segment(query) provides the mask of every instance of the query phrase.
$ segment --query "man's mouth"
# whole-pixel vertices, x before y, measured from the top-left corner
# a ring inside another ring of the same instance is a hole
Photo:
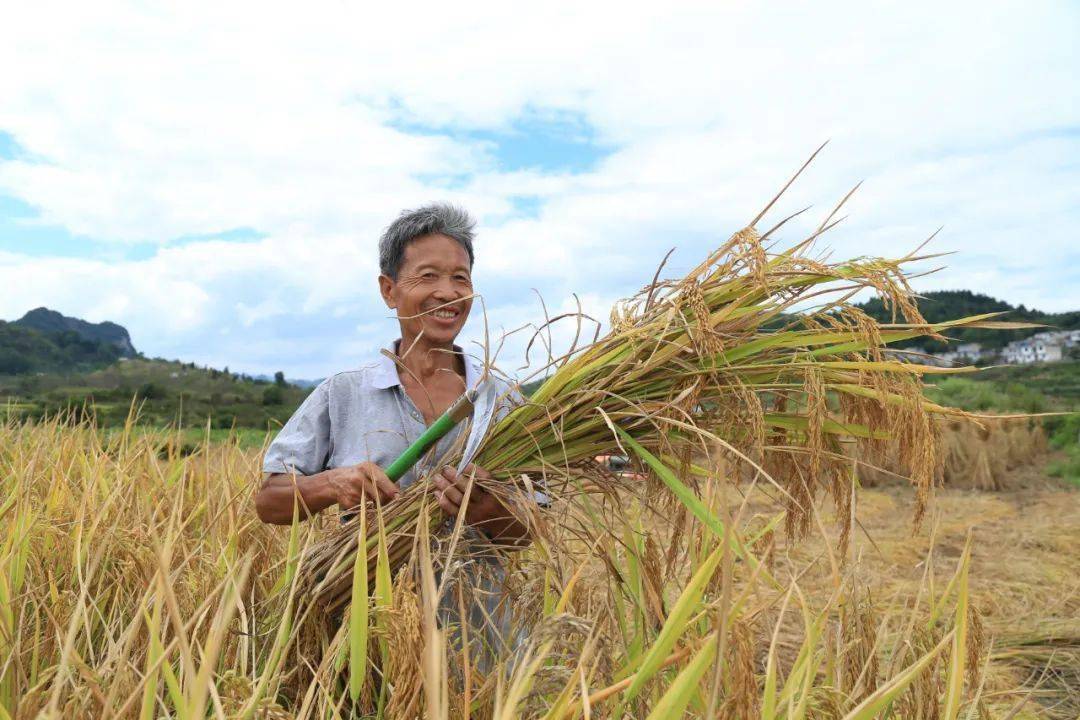
[[[450,308],[442,308],[429,312],[435,318],[443,320],[454,320],[460,314],[458,310]]]

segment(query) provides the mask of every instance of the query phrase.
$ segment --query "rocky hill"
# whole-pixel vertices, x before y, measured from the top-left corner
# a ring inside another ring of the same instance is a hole
[[[133,345],[128,332],[123,326],[112,322],[91,323],[81,319],[66,316],[56,311],[43,307],[39,307],[28,312],[21,318],[11,324],[35,330],[51,336],[73,333],[83,340],[108,344],[116,347],[120,357],[135,357],[137,353]]]
[[[80,372],[108,366],[120,359],[138,356],[125,329],[113,323],[91,324],[41,308],[14,322],[0,321],[0,375],[15,375],[58,372]]]

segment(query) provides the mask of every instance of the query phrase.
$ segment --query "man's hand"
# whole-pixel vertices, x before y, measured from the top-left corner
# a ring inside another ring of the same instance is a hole
[[[331,472],[328,481],[336,497],[337,503],[342,510],[347,510],[362,506],[368,501],[373,501],[377,497],[382,504],[393,500],[399,494],[399,488],[386,475],[382,468],[371,462],[363,462],[356,465],[339,468]]]
[[[465,519],[467,524],[478,525],[488,521],[511,515],[496,498],[473,481],[473,477],[484,480],[489,480],[493,477],[485,470],[470,463],[461,474],[451,466],[446,466],[434,476],[433,481],[437,489],[436,500],[445,513],[453,517],[457,516],[470,484],[472,488],[468,503],[465,509]]]
[[[493,494],[483,489],[474,479],[492,480],[491,473],[480,467],[470,463],[460,474],[452,466],[446,466],[432,478],[437,491],[436,499],[440,507],[448,516],[457,517],[471,484],[468,503],[464,507],[466,524],[479,527],[491,540],[512,544],[521,544],[528,541],[528,528],[514,517],[513,513]]]
[[[261,520],[268,523],[287,525],[291,523],[296,510],[300,519],[306,519],[337,503],[342,510],[350,510],[378,498],[382,502],[388,502],[398,495],[399,489],[386,475],[382,469],[373,463],[365,462],[354,466],[330,469],[309,476],[287,473],[275,473],[267,476],[255,498],[256,510]]]

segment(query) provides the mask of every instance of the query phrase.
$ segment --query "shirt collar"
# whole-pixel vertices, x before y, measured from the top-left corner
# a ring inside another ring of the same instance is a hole
[[[377,358],[371,382],[372,386],[378,389],[387,389],[401,385],[396,363],[380,351]],[[467,388],[477,388],[481,375],[481,366],[474,358],[467,354],[458,346],[454,344],[454,350],[463,356],[465,368],[465,380]],[[386,349],[392,353],[396,353],[399,340],[395,340],[388,345]]]

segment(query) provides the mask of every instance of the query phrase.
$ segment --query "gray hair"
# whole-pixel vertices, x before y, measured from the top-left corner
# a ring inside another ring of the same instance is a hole
[[[396,279],[404,258],[405,249],[408,244],[424,236],[435,234],[445,235],[459,243],[467,252],[471,266],[474,261],[473,243],[475,223],[471,216],[462,208],[444,203],[435,203],[412,210],[405,210],[384,231],[379,241],[379,252],[380,272],[384,275]]]

